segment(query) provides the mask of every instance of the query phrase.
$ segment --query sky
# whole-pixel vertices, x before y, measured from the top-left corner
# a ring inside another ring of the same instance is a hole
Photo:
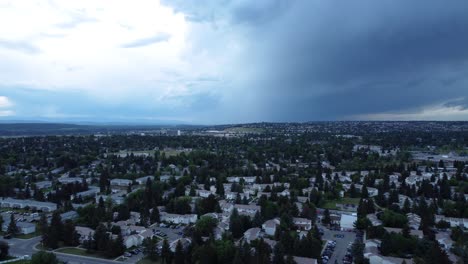
[[[259,122],[295,122],[329,120],[468,120],[468,0],[378,0],[170,0],[16,1],[0,0],[0,120],[38,120],[60,122],[101,122],[209,124]]]

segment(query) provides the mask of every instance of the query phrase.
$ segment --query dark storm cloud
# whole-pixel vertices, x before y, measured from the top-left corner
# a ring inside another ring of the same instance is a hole
[[[468,97],[468,1],[386,1],[363,0],[359,1],[305,1],[278,1],[227,1],[222,5],[212,4],[216,1],[206,1],[207,9],[194,9],[185,5],[186,12],[193,12],[197,17],[209,19],[227,17],[233,28],[248,35],[247,51],[241,63],[243,71],[252,73],[248,78],[249,93],[253,93],[265,106],[261,109],[255,104],[248,111],[263,111],[262,119],[276,120],[340,119],[355,115],[419,108],[437,103],[450,101],[454,104],[464,103],[453,99]]]

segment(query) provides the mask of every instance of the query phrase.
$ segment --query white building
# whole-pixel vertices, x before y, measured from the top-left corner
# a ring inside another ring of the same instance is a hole
[[[245,241],[249,243],[254,240],[258,239],[260,234],[261,230],[260,228],[251,228],[246,231],[245,230],[244,237]]]
[[[0,201],[2,206],[0,207],[15,208],[20,208],[22,209],[28,207],[31,209],[40,210],[46,212],[51,212],[57,210],[57,206],[55,203],[45,202],[41,202],[33,200],[22,200],[10,198],[6,198]]]
[[[48,188],[52,187],[52,182],[50,181],[42,181],[34,183],[37,189],[39,189],[39,190]]]
[[[100,188],[96,187],[89,187],[89,190],[81,192],[75,193],[77,194],[72,197],[72,200],[74,196],[76,198],[80,197],[83,198],[94,197],[100,192]]]
[[[312,221],[310,219],[302,218],[297,218],[295,217],[291,220],[293,220],[293,223],[298,229],[307,231],[311,230],[312,226]]]
[[[162,212],[161,211],[160,216],[161,221],[170,223],[179,224],[191,224],[196,222],[198,218],[199,217],[195,214],[188,214],[184,215],[176,214],[172,214],[164,212]]]
[[[126,187],[130,185],[132,185],[133,181],[132,180],[124,179],[113,179],[110,181],[110,185],[115,186],[122,186]]]
[[[468,228],[468,218],[457,218],[447,217],[440,215],[436,215],[435,217],[435,221],[436,223],[443,220],[449,223],[450,223],[451,227],[462,226],[460,227]]]
[[[240,215],[244,215],[248,216],[252,218],[254,217],[256,213],[261,211],[261,207],[256,205],[249,205],[239,204],[235,204],[234,207],[236,208]]]
[[[170,243],[170,249],[174,254],[175,252],[177,247],[177,243],[180,241],[181,244],[183,249],[185,250],[190,246],[191,242],[191,240],[187,238],[179,238]]]
[[[274,236],[276,232],[277,226],[280,225],[280,220],[278,219],[270,219],[272,220],[267,220],[266,222],[262,224],[262,228],[265,232],[267,235]]]
[[[342,231],[347,231],[354,230],[354,224],[357,220],[357,216],[351,215],[343,214],[341,215],[340,226]]]
[[[152,181],[154,181],[154,176],[149,175],[147,176],[141,177],[136,179],[135,181],[139,184],[142,185],[146,184],[146,183],[148,180],[149,179]]]
[[[88,240],[93,239],[93,238],[95,231],[92,229],[87,227],[77,226],[76,225],[75,229],[78,234],[79,234],[80,238],[79,237],[80,243],[82,243],[86,240]]]

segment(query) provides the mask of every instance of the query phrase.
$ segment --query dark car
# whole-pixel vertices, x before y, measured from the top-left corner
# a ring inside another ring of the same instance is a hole
[[[12,237],[12,235],[11,234],[7,234],[2,237],[5,239],[11,239]]]

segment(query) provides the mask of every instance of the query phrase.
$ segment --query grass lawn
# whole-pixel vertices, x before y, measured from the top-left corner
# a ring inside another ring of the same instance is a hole
[[[85,249],[73,248],[64,248],[56,250],[55,251],[55,252],[64,253],[68,254],[84,256],[96,258],[108,259],[112,259],[114,258],[109,258],[102,255],[98,253],[87,253]]]
[[[159,260],[155,262],[151,260],[148,258],[144,258],[142,259],[136,263],[139,264],[157,264],[162,263]]]
[[[15,236],[15,238],[24,239],[28,239],[33,238],[41,235],[37,232],[33,232],[35,233],[27,234],[19,234]]]
[[[344,198],[343,198],[335,200],[327,200],[324,205],[323,208],[328,209],[335,210],[337,209],[336,204],[351,204],[358,205],[360,200],[360,198],[352,198],[346,197]]]
[[[29,264],[32,262],[29,260],[17,260],[19,261],[9,262],[9,264]]]

